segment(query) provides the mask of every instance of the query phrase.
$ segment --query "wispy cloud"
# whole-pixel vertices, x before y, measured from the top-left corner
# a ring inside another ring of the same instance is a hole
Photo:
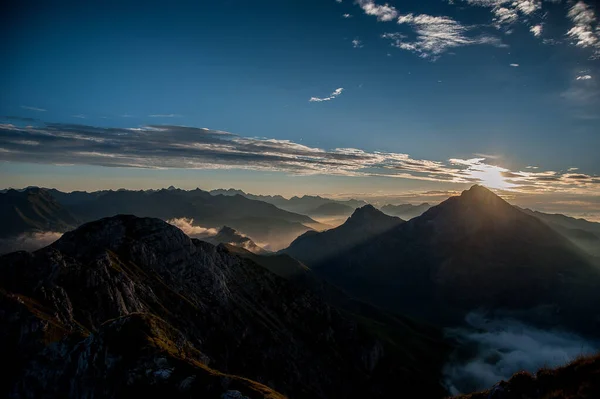
[[[452,48],[470,45],[483,44],[501,46],[505,46],[500,40],[494,37],[482,35],[473,35],[468,32],[472,29],[463,25],[457,21],[445,16],[434,16],[423,14],[418,15],[410,14],[398,16],[397,23],[401,25],[410,25],[413,29],[416,36],[414,39],[409,39],[407,35],[399,33],[385,33],[381,37],[392,40],[392,46],[405,50],[414,52],[425,58],[431,58],[436,59],[439,55]]]
[[[346,18],[350,18],[353,16],[350,14],[346,13],[342,15],[342,17],[348,19]]]
[[[85,119],[86,117],[85,115],[81,114],[75,114],[77,115],[72,115],[72,117],[81,119]]]
[[[530,32],[536,37],[542,36],[541,35],[543,30],[543,26],[542,24],[538,24],[531,27],[530,28]]]
[[[380,5],[376,4],[374,0],[356,0],[355,2],[362,8],[365,14],[369,15],[376,16],[378,21],[392,21],[398,16],[398,12],[395,7],[390,5],[387,3]]]
[[[591,7],[581,0],[572,5],[567,15],[572,22],[574,26],[567,32],[567,36],[574,40],[576,46],[584,48],[589,48],[593,50],[592,58],[600,58],[600,27],[595,13]]]
[[[29,106],[21,106],[21,108],[28,110],[40,112],[46,112],[47,110],[42,108]]]
[[[362,48],[363,46],[362,41],[358,39],[354,39],[353,41],[352,39],[352,46],[355,48]]]
[[[588,80],[592,79],[592,76],[590,75],[581,75],[576,77],[576,80]]]
[[[182,115],[178,114],[152,114],[147,116],[155,118],[175,118],[182,117]]]
[[[373,176],[463,184],[482,183],[493,188],[522,192],[535,192],[600,193],[600,176],[581,173],[530,170],[511,170],[498,165],[498,160],[488,160],[484,157],[469,159],[455,158],[445,161],[414,159],[409,154],[346,148],[324,149],[305,145],[286,140],[244,137],[232,133],[209,129],[179,126],[147,126],[136,128],[111,128],[66,124],[47,124],[40,127],[26,126],[0,125],[0,160],[54,164],[80,164],[113,167],[154,168],[217,169],[242,169],[264,171],[275,171],[298,175],[312,175]],[[32,141],[40,144],[31,146]]]
[[[519,67],[519,64],[515,63],[511,63],[510,66],[513,67]]]
[[[328,97],[318,98],[320,97],[311,97],[308,102],[318,102],[329,101],[334,99],[341,95],[344,89],[345,88],[338,88],[332,92]]]
[[[492,15],[492,24],[499,29],[504,29],[507,33],[512,32],[511,26],[516,23],[522,23],[529,27],[530,32],[536,37],[541,37],[543,32],[543,21],[548,13],[543,10],[546,3],[560,3],[560,0],[462,0],[462,2],[474,6],[489,8]],[[591,59],[600,58],[600,26],[596,13],[588,0],[569,0],[566,15],[573,25],[566,33],[566,37],[570,39],[572,44],[579,47],[592,50]],[[542,43],[549,45],[555,45],[563,42],[558,38],[543,38]],[[459,1],[448,0],[451,4],[455,4]]]

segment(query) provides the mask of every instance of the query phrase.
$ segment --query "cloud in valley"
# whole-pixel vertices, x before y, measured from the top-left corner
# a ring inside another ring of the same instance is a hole
[[[21,250],[28,251],[34,251],[49,245],[61,237],[62,233],[48,231],[50,232],[41,232],[23,233],[16,237],[4,239],[0,239],[0,254],[3,254]]]
[[[187,235],[191,237],[198,238],[203,238],[213,236],[218,233],[218,229],[212,228],[207,228],[200,226],[194,224],[194,218],[175,218],[167,221],[167,223],[177,227],[181,230]]]
[[[454,354],[444,368],[445,383],[452,394],[482,390],[490,387],[502,379],[506,380],[514,373],[525,370],[533,373],[543,367],[556,367],[569,362],[581,355],[596,353],[600,348],[599,344],[585,339],[577,335],[562,331],[543,330],[511,318],[493,319],[486,319],[485,315],[473,312],[465,318],[469,327],[445,330],[448,336],[458,341],[461,349],[471,353]]]

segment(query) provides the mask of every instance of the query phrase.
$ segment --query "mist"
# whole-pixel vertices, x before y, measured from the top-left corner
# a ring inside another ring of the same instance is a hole
[[[552,330],[545,330],[532,326],[510,317],[487,319],[485,313],[473,312],[466,316],[466,327],[445,330],[446,336],[458,342],[458,346],[443,369],[445,385],[452,395],[481,390],[489,388],[499,381],[509,379],[514,373],[525,370],[534,373],[539,369],[545,367],[551,368],[563,365],[582,355],[595,354],[600,348],[600,344],[566,331]]]
[[[47,232],[40,232],[24,233],[14,237],[4,239],[0,239],[0,255],[21,250],[30,251],[34,251],[49,245],[59,239],[63,233],[49,231]]]
[[[167,220],[167,224],[168,223],[177,227],[181,230],[187,235],[194,238],[204,238],[216,235],[218,233],[218,229],[212,228],[203,227],[198,225],[193,225],[194,219],[192,218],[176,218]]]

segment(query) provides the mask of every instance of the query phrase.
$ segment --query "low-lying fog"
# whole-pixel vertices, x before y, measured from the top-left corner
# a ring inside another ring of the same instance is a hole
[[[583,338],[575,334],[564,331],[539,329],[510,317],[487,319],[485,313],[473,312],[466,316],[467,327],[446,330],[446,335],[458,342],[459,346],[444,369],[445,383],[451,394],[455,394],[482,390],[490,387],[502,379],[506,380],[516,372],[525,370],[533,373],[543,367],[556,367],[565,364],[581,355],[597,353],[600,348],[600,344]]]
[[[42,232],[24,233],[12,238],[0,239],[0,255],[21,250],[30,251],[34,251],[50,244],[59,239],[63,233],[47,231],[49,232]]]

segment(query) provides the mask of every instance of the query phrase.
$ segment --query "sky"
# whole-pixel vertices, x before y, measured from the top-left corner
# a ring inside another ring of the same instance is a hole
[[[0,17],[0,179],[2,187],[46,186],[70,191],[115,188],[239,188],[255,194],[319,194],[387,198],[394,201],[417,201],[426,196],[456,192],[478,182],[534,207],[600,219],[600,6],[592,0],[407,0],[403,1],[355,0],[226,0],[182,2],[55,2],[3,1]]]

